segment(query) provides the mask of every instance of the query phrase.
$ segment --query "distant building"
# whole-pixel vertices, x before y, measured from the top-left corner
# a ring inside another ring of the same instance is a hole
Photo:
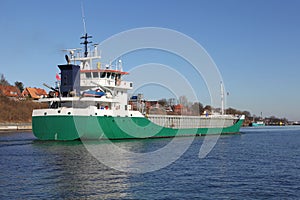
[[[47,97],[47,93],[44,89],[38,88],[34,88],[26,87],[22,93],[24,97],[26,97],[31,98],[36,100],[42,98]]]
[[[192,115],[192,110],[191,112],[188,108],[181,104],[176,104],[178,105],[174,105],[173,108],[174,113],[182,115]]]
[[[18,98],[22,97],[22,93],[20,91],[18,87],[9,85],[0,85],[0,95],[6,96],[7,97]]]
[[[157,100],[149,100],[145,102],[146,104],[146,108],[159,108],[160,106]]]

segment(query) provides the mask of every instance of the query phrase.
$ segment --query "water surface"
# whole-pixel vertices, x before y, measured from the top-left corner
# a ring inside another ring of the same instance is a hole
[[[275,127],[243,128],[240,135],[221,136],[213,150],[203,159],[198,158],[199,150],[205,137],[196,137],[189,149],[176,161],[167,167],[160,170],[144,174],[137,174],[121,172],[105,166],[91,155],[80,141],[63,142],[47,141],[39,141],[35,139],[31,132],[8,132],[0,133],[0,199],[93,199],[236,199],[300,199],[300,127]],[[154,151],[166,145],[172,139],[148,139],[146,140],[116,141],[117,145],[138,152]]]

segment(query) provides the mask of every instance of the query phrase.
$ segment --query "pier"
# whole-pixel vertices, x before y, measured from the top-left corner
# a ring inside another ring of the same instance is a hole
[[[4,131],[17,130],[31,130],[32,128],[32,124],[30,123],[0,123],[0,131]]]

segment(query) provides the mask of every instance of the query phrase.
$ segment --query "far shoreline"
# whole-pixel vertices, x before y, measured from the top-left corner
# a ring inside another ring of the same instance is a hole
[[[9,131],[24,130],[32,130],[32,126],[31,122],[27,123],[19,122],[21,123],[0,123],[0,131]]]

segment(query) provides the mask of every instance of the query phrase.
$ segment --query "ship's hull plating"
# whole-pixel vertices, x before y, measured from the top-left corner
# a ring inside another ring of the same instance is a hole
[[[64,140],[87,139],[123,139],[146,138],[166,137],[183,136],[193,136],[215,134],[228,134],[239,133],[240,128],[244,120],[240,118],[234,125],[222,128],[169,128],[156,125],[146,118],[142,117],[122,117],[100,116],[52,116],[32,116],[32,127],[34,135],[41,140]]]

